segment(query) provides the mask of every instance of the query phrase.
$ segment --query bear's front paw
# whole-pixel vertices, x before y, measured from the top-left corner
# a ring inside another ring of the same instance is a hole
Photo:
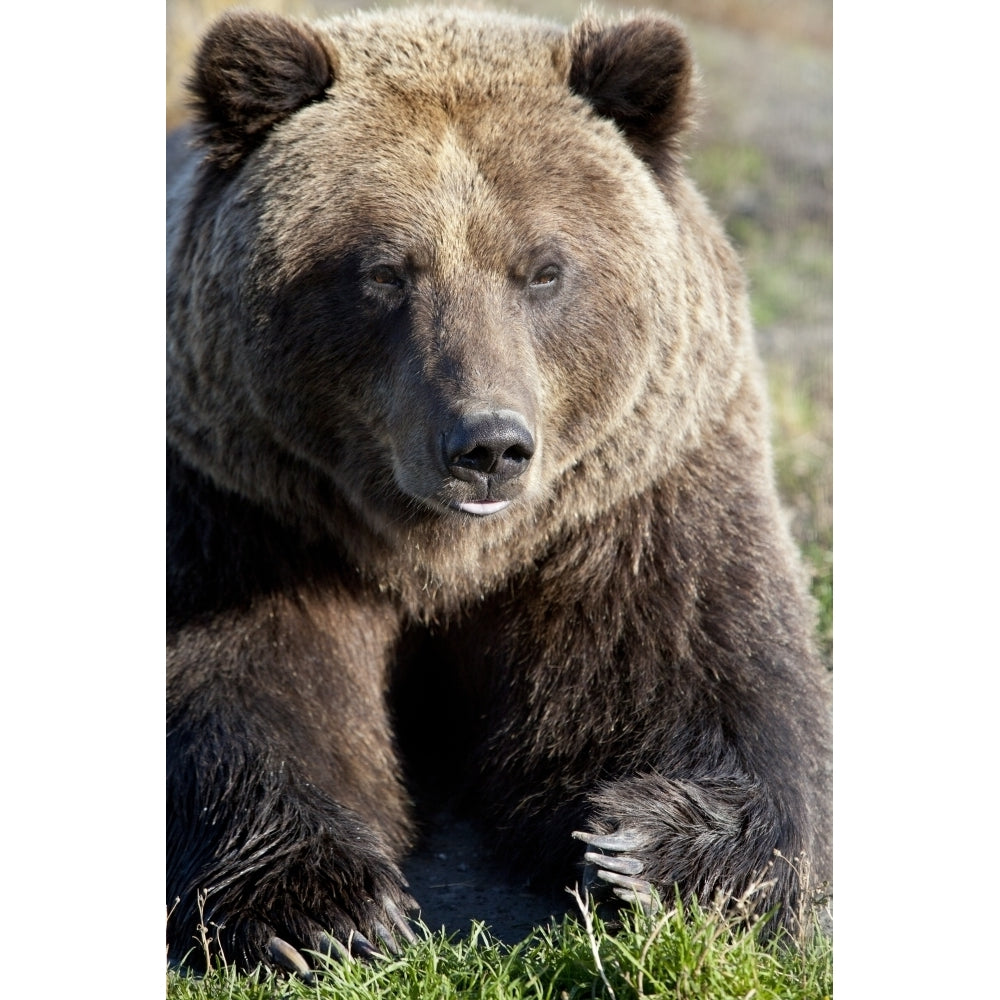
[[[778,905],[793,904],[796,890],[791,871],[774,871],[774,850],[795,856],[794,841],[774,798],[757,778],[735,771],[692,778],[650,774],[638,775],[606,785],[593,796],[595,809],[587,824],[594,832],[572,834],[587,845],[585,860],[592,869],[591,881],[598,887],[607,886],[605,898],[633,901],[649,908],[659,892],[660,898],[671,902],[676,894],[684,903],[696,899],[703,905],[712,905],[717,899],[734,901],[753,889],[758,914],[766,913]]]
[[[417,903],[405,893],[401,899],[402,908],[388,896],[383,896],[379,901],[368,900],[354,920],[341,911],[343,918],[330,921],[336,928],[336,937],[314,925],[305,940],[299,935],[301,946],[307,951],[342,960],[357,958],[368,960],[383,958],[385,950],[394,955],[400,955],[399,938],[411,944],[418,942],[404,910],[417,910]],[[309,961],[300,950],[280,936],[273,934],[267,942],[266,959],[273,966],[298,975],[309,984],[315,978]],[[370,927],[378,941],[378,947],[357,928],[358,924]]]
[[[585,863],[583,878],[585,890],[599,900],[610,891],[618,899],[628,903],[638,903],[646,913],[652,912],[655,900],[652,882],[640,877],[646,866],[640,855],[651,846],[647,838],[637,829],[622,828],[613,833],[605,835],[576,831],[571,836],[585,843],[589,849],[584,854]]]
[[[369,960],[400,952],[400,944],[417,942],[407,914],[418,907],[395,863],[373,851],[360,852],[350,857],[318,851],[318,857],[301,850],[266,868],[246,869],[240,857],[215,870],[206,891],[198,894],[198,916],[190,906],[179,905],[171,935],[171,954],[179,960],[202,964],[217,957],[247,970],[262,964],[312,979],[312,952],[344,960],[355,958]],[[183,942],[197,945],[185,949]]]

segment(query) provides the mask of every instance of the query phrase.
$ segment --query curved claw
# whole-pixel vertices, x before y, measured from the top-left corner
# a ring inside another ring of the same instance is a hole
[[[636,875],[643,870],[644,866],[643,862],[637,859],[625,856],[619,857],[591,852],[584,853],[584,859],[598,867],[626,875]]]
[[[645,841],[641,834],[632,830],[624,829],[608,835],[602,835],[577,831],[572,832],[572,837],[600,850],[619,852],[627,852],[639,849],[644,845]]]
[[[596,876],[610,885],[648,895],[651,891],[651,883],[646,880],[634,878],[619,874],[615,872],[599,869]]]
[[[271,960],[277,965],[290,972],[297,974],[310,985],[314,982],[314,975],[306,960],[296,948],[283,939],[273,936],[268,943],[268,953]]]
[[[351,954],[366,960],[381,959],[386,958],[366,937],[355,931],[350,936],[350,950]]]
[[[340,961],[350,962],[352,959],[348,949],[339,941],[324,932],[318,936],[318,946],[317,951],[321,954]]]
[[[374,928],[380,940],[388,951],[394,956],[400,956],[400,950],[399,946],[388,927],[380,921],[374,921]]]
[[[395,930],[397,930],[407,942],[414,945],[418,943],[418,938],[411,927],[407,917],[392,900],[386,899],[383,902],[383,908],[391,920]]]

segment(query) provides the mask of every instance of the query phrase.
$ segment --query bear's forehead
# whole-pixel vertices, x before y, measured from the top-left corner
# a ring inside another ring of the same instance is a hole
[[[521,19],[453,11],[432,10],[385,15],[364,13],[326,23],[335,75],[326,100],[305,108],[282,132],[291,141],[273,152],[292,155],[308,171],[324,174],[337,186],[338,196],[360,191],[379,202],[382,192],[404,191],[407,197],[419,197],[423,191],[467,186],[485,179],[494,190],[521,201],[536,193],[572,200],[581,188],[622,190],[625,172],[635,169],[614,124],[594,114],[591,106],[568,88],[568,42],[562,29]],[[281,176],[296,177],[297,169],[287,169]]]
[[[612,122],[595,115],[589,103],[571,91],[568,84],[569,42],[562,28],[518,17],[428,8],[385,13],[366,12],[322,22],[334,77],[325,100],[308,106],[278,131],[282,137],[268,153],[282,162],[271,174],[293,185],[308,175],[308,190],[316,195],[326,187],[340,202],[357,192],[377,202],[396,196],[418,199],[472,186],[481,195],[484,179],[492,192],[521,202],[534,196],[571,201],[588,192],[605,199],[620,189],[636,167]]]
[[[409,138],[382,150],[355,148],[345,157],[306,158],[298,164],[302,182],[282,187],[273,202],[281,211],[267,212],[257,223],[280,246],[289,248],[285,256],[299,267],[306,258],[321,260],[348,248],[373,248],[372,264],[385,260],[409,261],[432,270],[449,267],[449,262],[475,260],[499,272],[562,246],[570,255],[601,257],[592,241],[601,230],[600,243],[622,247],[628,240],[617,235],[617,219],[629,210],[621,201],[629,195],[616,175],[595,158],[574,158],[574,170],[566,174],[565,163],[545,168],[540,151],[498,157],[460,128],[448,128],[433,137]],[[265,183],[276,186],[290,175],[282,170],[267,173]]]
[[[549,51],[526,77],[493,55],[493,64],[484,69],[480,55],[490,50],[482,38],[459,46],[454,61],[445,61],[440,52],[457,46],[451,35],[437,36],[381,74],[369,71],[380,53],[395,51],[396,39],[379,38],[375,53],[367,50],[355,39],[362,68],[349,71],[352,52],[345,47],[327,100],[309,105],[278,131],[279,140],[267,150],[272,162],[263,183],[306,192],[312,201],[328,209],[353,205],[371,222],[384,210],[429,218],[435,213],[486,214],[519,206],[532,213],[563,205],[573,214],[591,200],[606,206],[631,192],[623,179],[637,167],[613,125],[595,114],[584,100],[572,94],[551,59],[552,38],[528,38],[536,53],[549,46]]]
[[[565,82],[568,62],[568,48],[565,33],[555,26],[503,15],[428,8],[394,12],[389,15],[377,12],[336,19],[325,23],[333,56],[336,80],[346,86],[357,83],[373,89],[388,88],[439,96],[449,94],[486,95],[529,88],[557,87]]]
[[[364,113],[336,100],[304,109],[287,133],[296,132],[295,141],[272,146],[273,162],[255,178],[271,191],[264,202],[281,207],[259,221],[282,244],[301,249],[304,245],[329,246],[332,241],[394,244],[403,256],[435,259],[446,246],[504,266],[514,257],[555,241],[579,248],[599,230],[617,231],[617,220],[630,214],[635,190],[621,181],[625,171],[638,169],[611,142],[589,144],[585,128],[567,145],[565,124],[552,121],[561,117],[527,105],[512,125],[508,108],[483,107],[478,114],[434,104],[388,98],[365,104]],[[615,237],[620,246],[628,237]]]

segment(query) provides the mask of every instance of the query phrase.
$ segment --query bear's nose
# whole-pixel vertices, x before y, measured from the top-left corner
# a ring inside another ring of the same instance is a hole
[[[480,482],[486,477],[502,482],[515,478],[525,471],[535,451],[534,439],[524,417],[514,411],[502,410],[468,414],[460,419],[443,437],[442,443],[444,463],[451,475],[466,482]]]

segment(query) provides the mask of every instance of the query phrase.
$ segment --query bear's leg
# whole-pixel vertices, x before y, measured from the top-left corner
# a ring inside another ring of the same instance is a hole
[[[741,718],[735,694],[732,711],[720,712],[709,698],[700,704],[688,701],[682,688],[650,690],[647,680],[621,683],[649,696],[645,706],[623,696],[617,722],[611,716],[607,692],[594,724],[571,709],[559,724],[559,703],[572,705],[592,684],[571,670],[560,674],[568,689],[559,692],[550,672],[541,695],[536,684],[521,712],[509,712],[501,737],[493,737],[482,757],[486,771],[484,808],[504,838],[503,851],[544,877],[546,869],[567,878],[574,853],[583,863],[582,881],[598,901],[636,903],[650,910],[657,895],[669,904],[678,890],[683,899],[709,904],[720,894],[730,899],[745,896],[754,913],[761,916],[777,906],[781,913],[767,927],[796,927],[800,901],[799,858],[804,852],[816,873],[825,870],[824,752],[820,702],[806,686],[795,699],[773,707],[770,722],[759,729],[759,692],[747,695],[747,715]],[[802,707],[817,724],[813,735],[787,716]],[[615,666],[604,671],[606,685],[616,674]],[[629,671],[618,668],[618,678],[626,678]]]
[[[410,840],[409,818],[384,700],[386,660],[397,630],[393,613],[343,595],[308,601],[290,597],[259,597],[251,610],[221,613],[206,623],[185,625],[171,640],[168,656],[168,905],[174,908],[168,925],[171,958],[203,965],[205,950],[247,969],[262,962],[308,974],[308,950],[367,956],[413,937],[404,912],[415,906],[397,863]]]
[[[634,515],[638,526],[598,525],[493,602],[487,602],[453,634],[459,663],[489,654],[480,671],[494,678],[485,700],[478,800],[483,814],[502,838],[501,853],[538,874],[572,878],[572,860],[583,860],[593,886],[603,886],[605,896],[650,904],[654,890],[669,902],[676,892],[709,904],[718,893],[738,897],[751,891],[757,914],[781,906],[780,921],[793,926],[799,902],[798,858],[805,853],[816,880],[829,876],[829,709],[819,666],[811,652],[809,626],[793,574],[776,561],[770,565],[757,555],[763,546],[750,544],[746,554],[716,544],[700,546],[697,532],[685,533],[677,510],[659,516],[652,502]]]

